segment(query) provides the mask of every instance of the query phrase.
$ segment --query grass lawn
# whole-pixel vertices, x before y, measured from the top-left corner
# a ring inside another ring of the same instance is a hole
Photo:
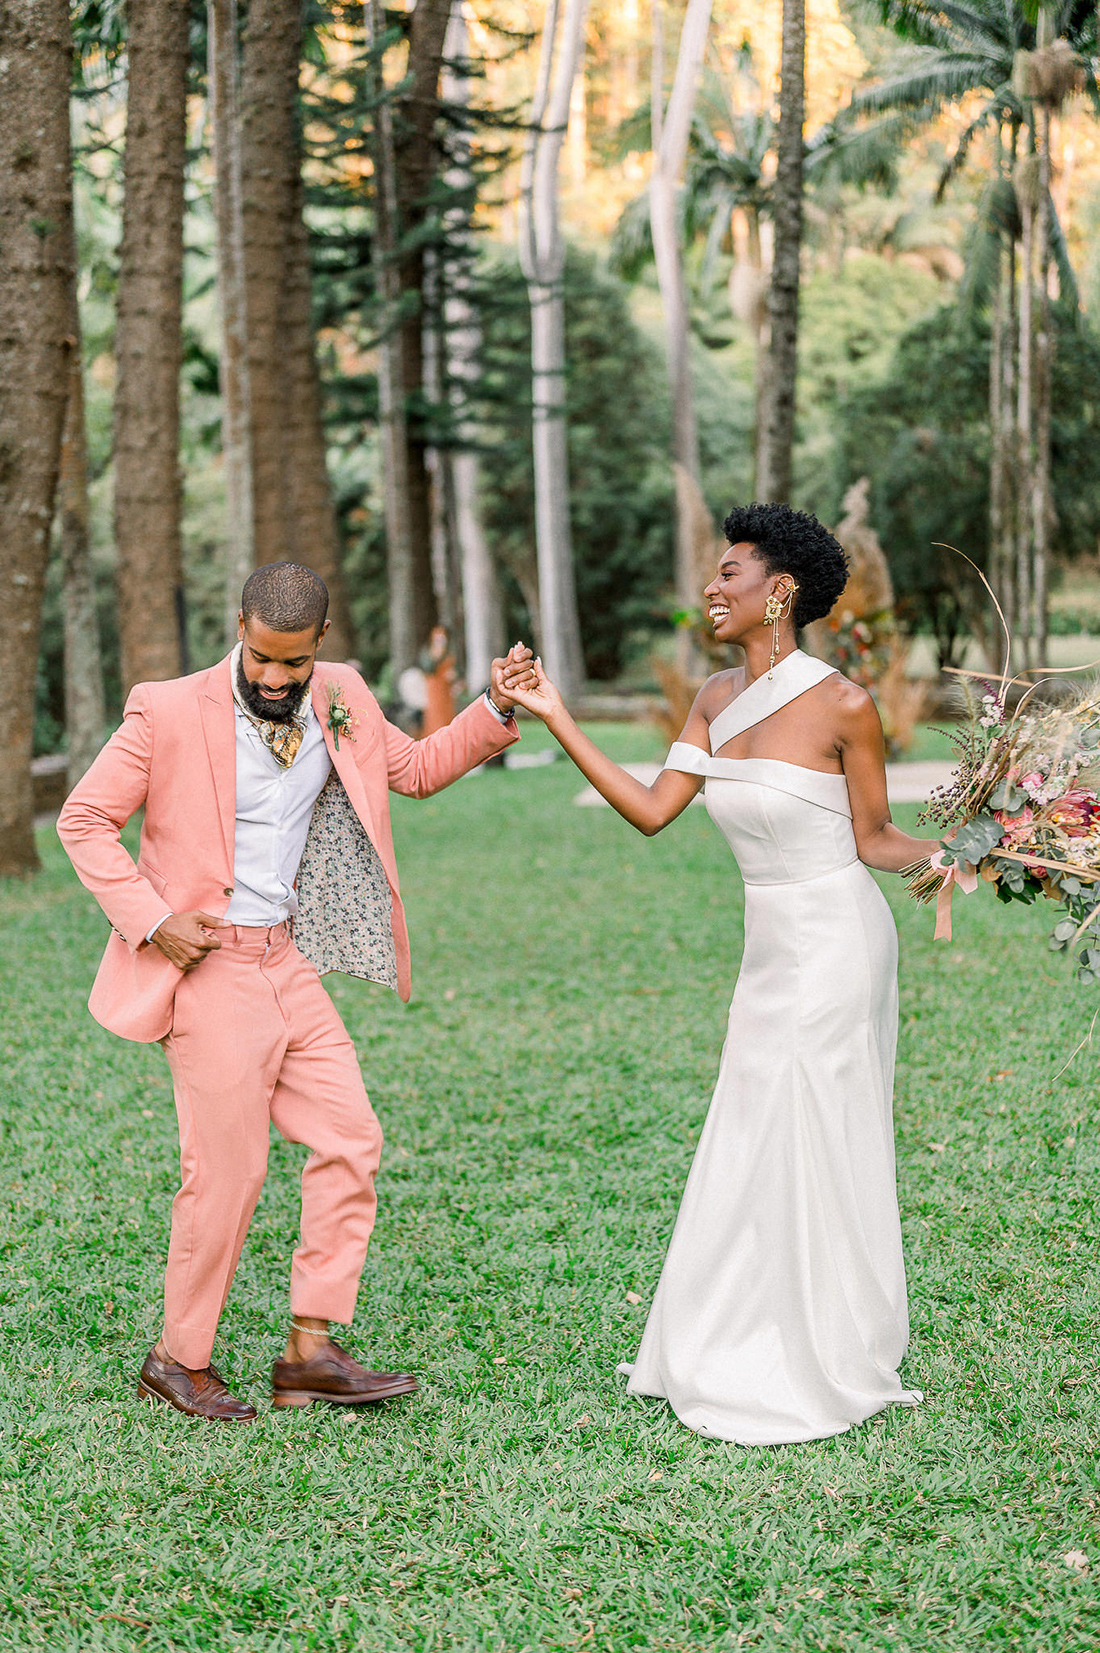
[[[395,799],[395,830],[413,936],[415,999],[407,1009],[382,989],[329,977],[387,1133],[377,1229],[350,1346],[372,1364],[421,1373],[420,1396],[375,1412],[267,1410],[267,1367],[281,1344],[301,1151],[279,1143],[225,1318],[217,1359],[231,1382],[263,1407],[254,1428],[215,1428],[137,1403],[134,1374],[154,1335],[176,1160],[175,1120],[161,1051],[112,1039],[88,1018],[84,1001],[107,926],[46,831],[41,876],[5,887],[2,914],[3,1177],[0,1648],[420,1653],[438,1650],[930,1649],[1094,1650],[1100,1642],[1096,1053],[1054,1078],[1099,1003],[1044,947],[1053,909],[1000,908],[986,890],[956,905],[956,941],[932,947],[932,921],[886,880],[902,934],[902,1026],[896,1116],[914,1338],[904,1375],[927,1399],[824,1443],[754,1450],[691,1436],[660,1402],[627,1399],[614,1365],[634,1352],[713,1081],[740,947],[741,883],[702,809],[647,842],[608,811],[572,807],[580,780],[565,762],[543,769],[488,772],[422,804]],[[659,755],[647,730],[603,727],[598,738],[621,759]]]

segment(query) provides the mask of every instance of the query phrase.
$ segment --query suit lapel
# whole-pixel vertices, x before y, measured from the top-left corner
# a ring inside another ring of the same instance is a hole
[[[354,756],[353,747],[354,735],[344,734],[337,747],[333,731],[329,726],[329,682],[322,677],[319,670],[315,668],[311,694],[314,711],[321,724],[327,749],[335,769],[364,828],[373,839],[372,822],[366,795]]]
[[[230,656],[208,671],[200,699],[200,710],[208,757],[210,762],[227,864],[231,870],[234,863],[236,803],[236,734],[234,708],[230,676]]]

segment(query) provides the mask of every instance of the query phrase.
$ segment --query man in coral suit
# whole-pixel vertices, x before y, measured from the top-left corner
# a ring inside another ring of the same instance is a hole
[[[375,1213],[374,1181],[382,1139],[352,1044],[318,974],[332,968],[387,983],[409,997],[409,947],[393,852],[388,790],[419,797],[435,793],[518,738],[504,676],[524,676],[529,651],[517,647],[494,664],[491,687],[447,727],[418,743],[390,724],[355,669],[314,660],[327,626],[328,590],[312,570],[285,561],[256,569],[244,587],[237,649],[215,667],[184,678],[135,686],[122,724],[67,800],[57,830],[78,874],[113,926],[88,1006],[98,1021],[124,1038],[163,1044],[172,1073],[180,1129],[182,1186],[173,1203],[162,1336],[141,1369],[139,1395],[203,1418],[251,1422],[256,1409],[229,1392],[211,1361],[215,1333],[266,1171],[269,1123],[312,1150],[302,1174],[301,1240],[292,1260],[289,1342],[272,1371],[275,1406],[371,1402],[415,1391],[412,1375],[368,1371],[328,1336],[329,1321],[350,1323]],[[120,829],[143,804],[145,814],[136,866],[120,843]]]

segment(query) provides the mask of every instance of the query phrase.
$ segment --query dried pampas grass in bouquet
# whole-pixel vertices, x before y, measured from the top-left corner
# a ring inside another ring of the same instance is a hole
[[[1100,679],[1095,678],[1053,707],[1040,702],[1036,693],[1043,679],[1028,688],[1012,713],[1008,709],[1008,692],[1018,680],[1007,680],[1007,661],[999,683],[958,672],[963,715],[960,728],[950,733],[959,757],[950,783],[933,793],[921,818],[951,831],[937,854],[905,869],[907,888],[918,902],[938,901],[937,937],[950,936],[949,906],[954,885],[969,891],[980,880],[991,884],[1000,900],[1032,902],[1041,894],[1064,908],[1050,939],[1051,949],[1073,953],[1080,982],[1100,981]]]

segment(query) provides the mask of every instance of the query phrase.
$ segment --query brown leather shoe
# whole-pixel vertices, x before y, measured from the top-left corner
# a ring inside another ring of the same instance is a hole
[[[211,1420],[249,1423],[257,1419],[256,1409],[230,1393],[217,1370],[212,1365],[203,1370],[189,1369],[171,1360],[162,1361],[153,1349],[145,1360],[139,1377],[138,1394],[142,1399],[152,1402],[159,1400],[186,1414]]]
[[[341,1404],[366,1404],[415,1393],[418,1387],[416,1378],[407,1374],[370,1371],[361,1366],[340,1346],[331,1340],[307,1361],[295,1362],[280,1359],[274,1363],[272,1377],[272,1400],[275,1408],[305,1407],[318,1400]]]

